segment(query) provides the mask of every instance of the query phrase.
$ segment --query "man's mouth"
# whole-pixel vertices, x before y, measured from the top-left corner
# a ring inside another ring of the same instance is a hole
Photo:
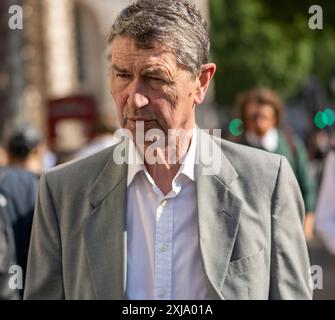
[[[147,122],[154,121],[154,119],[150,119],[141,117],[133,116],[135,117],[128,117],[127,120],[135,122],[141,122],[139,121]]]

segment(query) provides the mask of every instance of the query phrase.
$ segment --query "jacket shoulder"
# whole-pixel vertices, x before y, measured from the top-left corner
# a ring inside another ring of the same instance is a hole
[[[281,160],[282,156],[277,154],[266,151],[256,148],[244,145],[215,137],[214,136],[214,140],[220,145],[222,151],[227,158],[234,166],[240,163],[244,165],[248,163],[248,167],[258,167],[262,168],[266,167],[271,166],[278,168]]]
[[[280,155],[268,152],[260,149],[247,146],[232,142],[227,140],[214,137],[214,139],[220,147],[224,156],[235,170],[238,176],[238,180],[245,186],[254,190],[273,190],[276,183],[282,162],[287,162],[286,158]]]
[[[57,166],[48,171],[45,175],[47,179],[50,184],[57,183],[62,183],[63,185],[67,183],[72,184],[78,184],[79,181],[86,184],[93,182],[98,175],[111,158],[113,153],[113,148],[116,146],[111,146],[99,152],[94,154],[87,157],[72,160],[63,164]]]

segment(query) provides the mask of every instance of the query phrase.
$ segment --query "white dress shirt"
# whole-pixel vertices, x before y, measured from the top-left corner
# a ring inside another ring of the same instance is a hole
[[[193,130],[191,144],[183,163],[172,182],[172,190],[165,196],[157,186],[143,164],[129,163],[127,181],[127,274],[126,293],[128,299],[175,299],[179,300],[186,299],[207,299],[208,295],[205,276],[198,239],[198,226],[195,177],[194,168],[196,152],[196,130]],[[129,145],[129,155],[139,155],[132,140]]]
[[[323,175],[322,182],[320,188],[317,204],[316,211],[316,229],[330,253],[335,254],[335,150],[329,153],[326,159]]]

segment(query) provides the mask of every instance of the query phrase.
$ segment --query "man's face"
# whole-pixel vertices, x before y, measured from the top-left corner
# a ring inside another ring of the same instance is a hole
[[[272,106],[267,104],[261,104],[249,103],[246,108],[246,128],[251,131],[255,132],[259,136],[264,136],[269,129],[276,127],[276,117],[275,112]]]
[[[121,127],[129,129],[134,136],[136,129],[136,121],[143,121],[145,132],[150,129],[154,128],[163,130],[166,135],[169,129],[183,129],[188,130],[193,128],[195,124],[195,106],[199,101],[199,90],[200,82],[198,78],[193,78],[190,72],[177,66],[175,55],[163,46],[158,44],[151,49],[139,49],[133,39],[125,37],[119,36],[113,40],[112,47],[109,76],[111,93],[114,98]]]

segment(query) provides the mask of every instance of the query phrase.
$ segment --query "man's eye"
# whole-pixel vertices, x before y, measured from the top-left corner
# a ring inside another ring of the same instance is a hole
[[[161,78],[148,76],[147,79],[151,81],[160,82],[164,82],[163,78],[162,80]]]
[[[120,73],[115,75],[117,76],[115,77],[120,78],[126,79],[130,78],[130,74],[126,74]]]

